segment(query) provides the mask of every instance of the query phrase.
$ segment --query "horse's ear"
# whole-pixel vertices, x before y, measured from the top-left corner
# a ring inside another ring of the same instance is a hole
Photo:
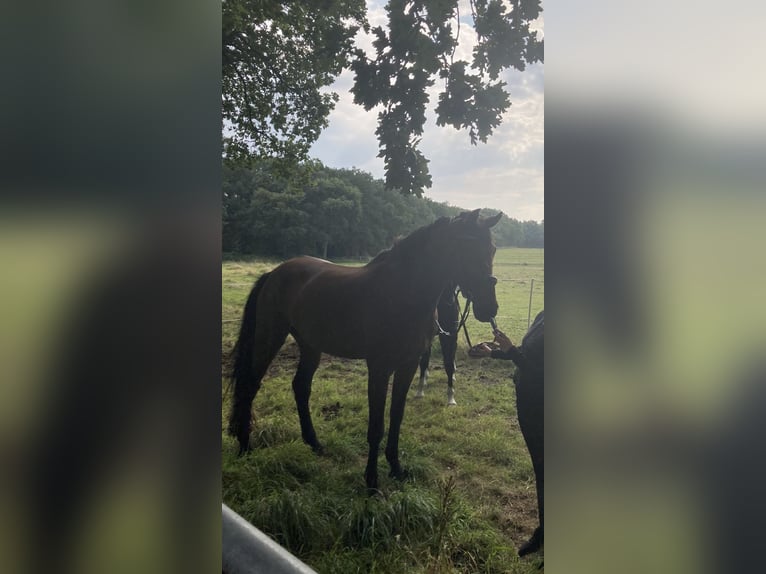
[[[464,222],[470,224],[477,224],[479,219],[481,209],[475,209],[477,210],[461,212],[458,216],[453,218],[453,221],[459,221]]]
[[[494,226],[499,222],[504,213],[500,212],[493,216],[489,217],[483,220],[482,223],[485,227],[490,228]]]
[[[460,221],[474,224],[477,223],[480,215],[480,208],[475,210],[462,212],[458,215],[452,218],[452,222]]]

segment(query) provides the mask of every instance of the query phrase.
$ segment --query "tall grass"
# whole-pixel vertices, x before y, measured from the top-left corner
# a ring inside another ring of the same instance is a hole
[[[537,573],[542,555],[519,560],[514,549],[529,536],[536,525],[534,477],[516,418],[510,363],[488,359],[469,359],[462,334],[457,355],[456,407],[446,407],[446,381],[437,344],[432,359],[432,372],[424,399],[414,400],[414,389],[407,404],[400,442],[402,464],[410,470],[410,479],[402,484],[387,477],[385,458],[380,461],[380,495],[367,497],[363,474],[367,455],[366,432],[367,419],[366,368],[364,362],[324,357],[314,379],[311,408],[318,436],[325,446],[325,454],[319,457],[303,444],[290,383],[296,366],[295,349],[290,339],[268,373],[254,405],[253,453],[238,459],[233,439],[222,433],[223,499],[229,506],[320,572],[437,573],[470,572],[499,573]],[[498,277],[499,325],[517,342],[526,330],[530,279],[536,279],[532,313],[543,307],[543,250],[500,249],[496,257],[495,270]],[[255,278],[275,264],[255,261],[246,263],[226,262],[223,267],[223,308],[224,322],[223,353],[233,348],[242,306]],[[491,339],[488,326],[469,320],[472,342]],[[230,399],[224,394],[223,430]]]

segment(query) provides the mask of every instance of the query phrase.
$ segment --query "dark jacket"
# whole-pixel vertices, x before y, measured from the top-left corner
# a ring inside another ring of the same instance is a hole
[[[518,366],[514,378],[516,390],[517,413],[520,427],[529,451],[535,473],[539,520],[540,524],[533,536],[519,551],[520,556],[535,551],[539,548],[543,541],[544,509],[544,311],[540,311],[518,348],[513,346],[506,352],[498,350],[492,352],[491,357],[511,360]]]
[[[531,375],[536,374],[543,374],[544,370],[544,309],[535,318],[527,333],[524,337],[519,347],[513,346],[507,351],[497,350],[493,350],[491,354],[492,358],[511,360],[516,364],[520,371],[524,371]]]

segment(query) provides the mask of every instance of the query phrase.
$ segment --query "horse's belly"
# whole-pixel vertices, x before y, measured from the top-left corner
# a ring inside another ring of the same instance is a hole
[[[365,326],[360,321],[352,319],[332,322],[311,322],[304,316],[301,326],[296,325],[297,336],[311,347],[331,355],[352,359],[387,358],[394,362],[417,360],[431,341],[429,334],[409,325],[396,328]]]
[[[433,323],[433,311],[428,311],[421,317],[390,297],[383,296],[367,282],[359,281],[357,277],[334,277],[330,272],[319,274],[307,281],[290,298],[288,318],[298,340],[321,352],[345,358],[360,359],[380,358],[397,363],[420,357],[431,334]]]
[[[300,339],[310,346],[324,353],[345,358],[358,359],[366,358],[368,354],[368,348],[365,335],[361,326],[348,322],[338,321],[334,322],[312,323],[304,321],[302,325],[296,325],[296,330]]]
[[[354,359],[364,359],[368,357],[368,353],[366,349],[358,345],[335,345],[329,344],[321,351],[327,354],[339,357]]]

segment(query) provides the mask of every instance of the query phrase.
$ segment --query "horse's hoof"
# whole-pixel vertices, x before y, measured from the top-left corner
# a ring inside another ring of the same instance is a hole
[[[539,528],[534,532],[531,538],[518,549],[518,554],[520,558],[524,556],[535,552],[539,550],[542,545],[543,537],[541,532]]]
[[[364,475],[367,488],[368,494],[374,494],[378,489],[378,478],[377,471],[372,471],[367,468]]]
[[[415,398],[420,399],[424,398],[424,394],[422,391],[418,391],[415,396]]]
[[[457,404],[454,398],[450,398],[447,403],[447,406],[456,406]]]
[[[393,478],[401,482],[407,480],[411,476],[409,471],[406,469],[401,469],[396,470],[392,469],[389,473],[389,477]]]
[[[368,480],[366,489],[368,496],[373,496],[380,493],[377,482],[371,483]]]
[[[249,443],[242,445],[240,445],[238,452],[238,456],[243,456],[247,454],[252,451],[252,447]]]
[[[323,445],[319,443],[315,443],[317,444],[311,445],[312,450],[315,454],[319,456],[323,456],[325,453],[325,449]]]

